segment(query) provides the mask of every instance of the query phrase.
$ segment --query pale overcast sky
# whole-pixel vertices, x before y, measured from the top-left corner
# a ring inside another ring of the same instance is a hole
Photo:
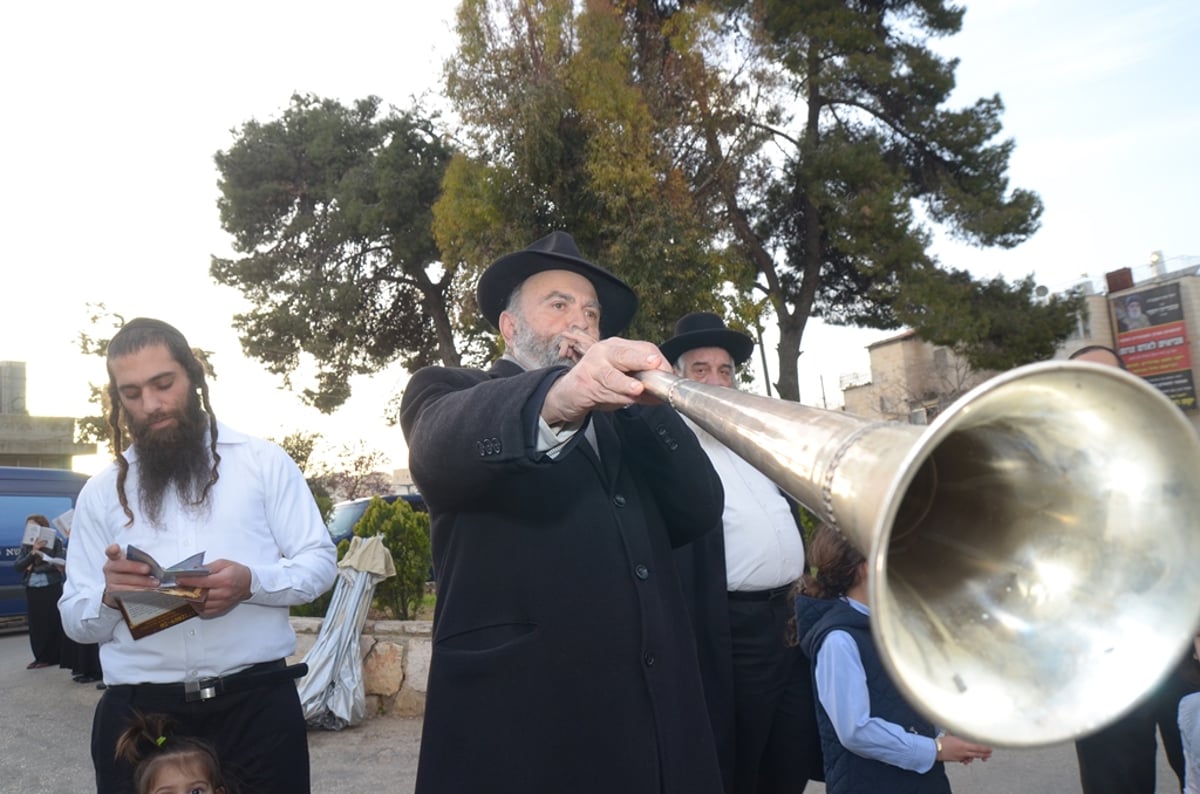
[[[387,400],[405,382],[401,367],[355,383],[356,397],[331,418],[304,407],[256,362],[244,358],[229,319],[244,306],[237,291],[215,285],[208,276],[209,256],[229,254],[228,238],[219,227],[214,153],[233,142],[230,130],[250,118],[273,119],[296,91],[349,101],[372,93],[403,108],[414,94],[438,91],[442,61],[452,50],[453,3],[218,1],[197,6],[143,2],[8,3],[0,13],[0,57],[7,109],[0,139],[9,166],[0,211],[5,284],[0,290],[0,360],[27,361],[29,412],[38,415],[87,414],[87,383],[104,379],[102,363],[76,354],[75,338],[85,322],[85,303],[100,301],[126,316],[155,315],[178,326],[194,345],[215,351],[214,406],[220,418],[249,433],[278,437],[299,428],[321,432],[330,444],[366,439],[402,468],[407,456],[399,429],[385,427],[382,416]],[[1038,191],[1047,205],[1042,231],[1012,251],[979,251],[943,243],[936,248],[944,263],[1014,279],[1032,272],[1050,289],[1063,289],[1087,276],[1101,286],[1105,271],[1145,264],[1155,249],[1171,260],[1200,253],[1195,194],[1200,178],[1200,81],[1192,56],[1200,37],[1200,2],[980,0],[968,3],[963,33],[938,45],[960,59],[958,103],[999,92],[1006,103],[1005,133],[1018,141],[1010,172],[1012,184]],[[804,403],[839,405],[838,375],[868,368],[864,346],[890,334],[876,331],[827,329],[814,324],[805,336],[801,388]]]

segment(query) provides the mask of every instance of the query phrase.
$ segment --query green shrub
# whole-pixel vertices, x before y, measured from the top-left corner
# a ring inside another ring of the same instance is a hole
[[[396,570],[396,575],[379,583],[376,589],[376,605],[390,613],[394,619],[407,620],[414,618],[423,600],[431,564],[430,525],[428,513],[413,511],[405,500],[399,498],[390,504],[374,497],[354,529],[354,535],[366,538],[378,534],[383,535],[383,543],[391,553]]]
[[[425,588],[431,565],[429,514],[412,510],[405,500],[399,499],[390,504],[374,497],[353,530],[355,535],[365,538],[382,533],[384,546],[391,552],[397,575],[379,583],[376,588],[373,606],[387,612],[392,618],[402,620],[414,619],[427,600]],[[332,598],[333,587],[311,603],[291,607],[290,615],[300,617],[325,617]],[[337,560],[343,559],[350,544],[344,539],[337,546]]]

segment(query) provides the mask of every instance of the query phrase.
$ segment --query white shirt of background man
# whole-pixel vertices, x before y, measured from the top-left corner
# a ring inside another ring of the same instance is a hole
[[[725,506],[723,516],[727,585],[729,591],[760,591],[790,584],[802,576],[805,560],[803,542],[790,506],[773,482],[711,435],[685,418],[697,437],[721,479],[725,492]]]

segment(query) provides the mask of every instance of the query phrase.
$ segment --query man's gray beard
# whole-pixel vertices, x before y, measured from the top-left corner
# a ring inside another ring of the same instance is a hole
[[[534,330],[522,320],[518,320],[515,334],[511,347],[512,356],[528,369],[537,369],[560,366],[573,367],[575,362],[570,358],[558,355],[562,345],[562,338],[557,335],[547,338],[538,336]]]

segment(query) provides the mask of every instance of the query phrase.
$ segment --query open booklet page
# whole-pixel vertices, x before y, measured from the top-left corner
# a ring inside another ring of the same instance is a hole
[[[34,521],[27,521],[22,538],[22,545],[28,545],[32,546],[36,541],[40,539],[45,541],[47,547],[52,547],[57,539],[57,532],[51,527],[44,527]]]
[[[206,576],[210,571],[203,563],[205,552],[199,552],[169,567],[164,567],[149,553],[131,544],[126,546],[126,558],[147,564],[150,568],[150,575],[158,579],[160,583],[160,589],[174,587],[177,576]]]

